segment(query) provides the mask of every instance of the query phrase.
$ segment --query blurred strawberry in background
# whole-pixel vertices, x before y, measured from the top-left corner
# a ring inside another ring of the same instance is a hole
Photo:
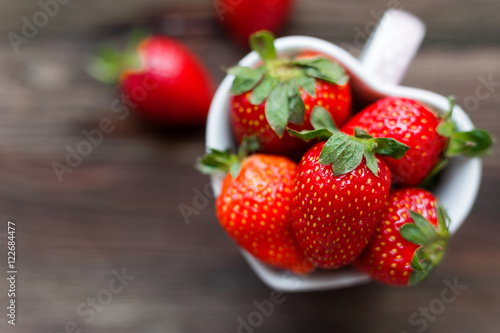
[[[131,37],[131,42],[126,49],[120,51],[106,46],[102,47],[96,58],[92,62],[88,69],[89,73],[98,80],[108,83],[118,84],[122,92],[122,99],[140,115],[145,119],[156,125],[165,126],[196,126],[205,124],[214,89],[214,83],[208,72],[195,54],[179,41],[165,36],[157,35],[144,36],[140,33],[134,33]]]
[[[250,35],[255,32],[261,30],[267,30],[277,34],[283,27],[288,20],[293,4],[294,0],[214,0],[213,4],[216,14],[218,20],[230,35],[241,44],[247,46]]]

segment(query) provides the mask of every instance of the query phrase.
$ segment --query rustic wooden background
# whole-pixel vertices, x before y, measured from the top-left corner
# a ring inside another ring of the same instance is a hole
[[[0,232],[5,233],[8,219],[17,222],[18,270],[17,299],[18,307],[16,328],[6,324],[6,279],[0,279],[0,332],[94,332],[104,333],[161,332],[237,332],[237,317],[245,318],[255,310],[253,302],[269,299],[271,291],[253,273],[230,240],[220,229],[214,216],[213,201],[186,225],[177,207],[182,203],[192,205],[195,189],[203,189],[209,180],[192,169],[195,159],[204,152],[204,129],[186,133],[152,130],[132,116],[122,120],[109,110],[116,92],[88,77],[82,67],[97,44],[103,41],[121,41],[129,25],[145,23],[154,30],[177,36],[202,58],[218,83],[223,77],[221,66],[234,64],[246,51],[232,44],[212,20],[211,1],[192,0],[102,1],[72,1],[59,7],[59,11],[16,55],[6,37],[0,39]],[[429,280],[415,288],[395,289],[373,283],[346,289],[312,293],[286,294],[286,300],[253,332],[418,332],[497,332],[500,325],[500,195],[500,148],[496,145],[493,157],[485,158],[483,184],[475,207],[467,221],[453,239],[446,260]],[[500,91],[500,2],[496,0],[444,0],[439,2],[400,0],[401,6],[421,17],[429,25],[426,40],[408,72],[403,84],[429,89],[444,95],[455,94],[460,104],[469,96],[474,97],[482,76],[497,82],[488,98],[480,100],[478,110],[468,110],[475,124],[498,135]],[[375,16],[389,6],[386,0],[367,1],[298,0],[291,21],[283,33],[313,35],[338,44],[355,46],[356,31],[370,26]],[[83,139],[82,130],[92,130],[107,116],[117,127],[60,183],[50,167],[53,161],[64,161],[67,146],[75,147]],[[0,33],[5,36],[10,32],[20,33],[23,17],[31,18],[40,8],[37,2],[0,0]],[[103,308],[97,308],[93,320],[76,312],[82,304],[102,293],[113,276],[111,271],[123,269],[135,278]],[[437,305],[446,281],[455,281],[468,287],[451,303],[440,309]],[[437,306],[440,314],[429,318],[427,327],[409,321],[425,318],[418,312],[430,306]],[[6,258],[5,239],[1,239],[0,268],[5,271]]]

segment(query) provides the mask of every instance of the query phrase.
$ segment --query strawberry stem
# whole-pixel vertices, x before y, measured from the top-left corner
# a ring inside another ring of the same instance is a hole
[[[257,32],[250,36],[250,45],[251,49],[257,52],[262,60],[266,62],[277,58],[277,53],[274,44],[274,35],[267,31],[263,30]]]

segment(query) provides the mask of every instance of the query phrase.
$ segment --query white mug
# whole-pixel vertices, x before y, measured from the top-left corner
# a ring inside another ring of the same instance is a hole
[[[316,38],[301,36],[292,36],[275,39],[275,45],[278,53],[293,55],[305,50],[317,51],[335,59],[344,67],[350,77],[353,97],[362,99],[365,105],[386,96],[400,96],[417,100],[442,114],[449,110],[449,102],[447,97],[425,90],[400,86],[398,85],[424,37],[425,28],[422,22],[412,14],[399,10],[389,10],[385,14],[364,48],[359,60],[355,58],[343,49],[329,42]],[[472,208],[480,185],[482,162],[478,159],[469,159],[462,157],[453,157],[450,163],[444,171],[437,186],[433,191],[448,212],[451,220],[449,228],[450,234],[454,234],[464,221]],[[276,290],[292,292],[341,288],[370,281],[367,276],[349,266],[334,270],[319,270],[307,275],[299,276],[263,263],[242,249],[241,252],[252,268],[265,284]],[[231,130],[229,116],[230,89],[234,76],[228,75],[222,82],[216,92],[209,111],[206,132],[206,147],[222,150],[236,148]],[[474,129],[473,124],[460,106],[455,105],[452,118],[458,129],[464,131]],[[260,61],[256,52],[251,52],[240,61],[238,65],[253,67]],[[221,176],[212,176],[212,186],[216,196],[220,194]]]

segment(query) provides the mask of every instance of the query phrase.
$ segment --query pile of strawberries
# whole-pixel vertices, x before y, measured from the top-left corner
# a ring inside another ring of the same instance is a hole
[[[397,97],[387,97],[369,105],[352,116],[352,98],[349,78],[343,68],[333,60],[320,54],[305,52],[293,58],[278,57],[271,33],[260,32],[251,36],[251,46],[261,57],[262,63],[258,68],[234,67],[228,71],[235,76],[232,91],[230,113],[234,136],[240,147],[238,154],[213,150],[200,160],[199,169],[205,173],[226,172],[221,191],[216,203],[216,212],[222,226],[237,244],[263,262],[300,274],[306,274],[318,269],[336,269],[350,264],[377,280],[392,285],[412,285],[424,279],[441,260],[448,244],[447,215],[433,194],[420,187],[430,184],[451,156],[461,154],[470,157],[484,155],[493,141],[482,129],[459,133],[451,120],[452,104],[449,113],[440,118],[432,109],[414,100]]]

